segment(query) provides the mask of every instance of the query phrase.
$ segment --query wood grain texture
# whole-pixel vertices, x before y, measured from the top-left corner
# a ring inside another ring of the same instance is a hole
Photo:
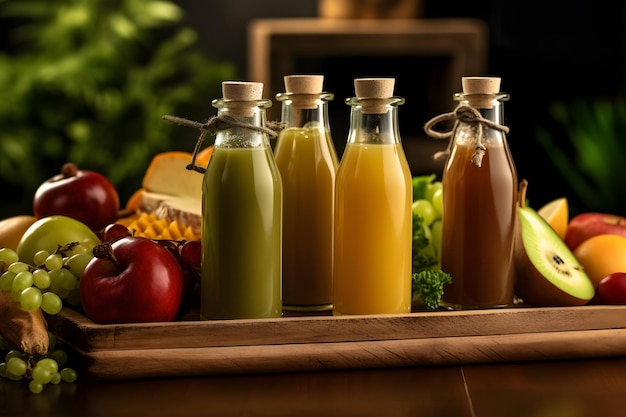
[[[626,307],[586,306],[566,308],[523,308],[458,312],[431,312],[400,315],[321,317],[294,317],[274,319],[214,321],[189,321],[169,323],[98,325],[73,310],[66,310],[50,322],[51,329],[79,352],[84,373],[91,379],[126,379],[150,377],[304,371],[482,363],[618,356],[626,354]]]

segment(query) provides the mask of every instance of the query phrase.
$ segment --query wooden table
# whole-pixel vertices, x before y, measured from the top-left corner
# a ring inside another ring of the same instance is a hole
[[[156,416],[180,417],[189,416],[363,416],[390,417],[398,416],[519,417],[608,417],[625,415],[623,397],[626,392],[626,358],[491,364],[298,373],[289,373],[97,382],[80,382],[47,387],[41,394],[31,395],[25,385],[0,379],[0,415],[4,417],[33,416],[93,417]]]

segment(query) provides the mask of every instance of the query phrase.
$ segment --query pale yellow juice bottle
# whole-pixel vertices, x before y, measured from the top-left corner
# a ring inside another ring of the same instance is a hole
[[[275,146],[275,159],[282,177],[284,201],[283,208],[283,309],[288,311],[305,312],[331,310],[332,304],[333,251],[335,182],[338,160],[329,129],[327,107],[327,101],[333,99],[333,94],[322,92],[323,76],[311,75],[293,75],[285,77],[286,92],[277,95],[277,100],[282,102],[282,121],[286,126],[279,136]]]
[[[351,125],[348,141],[338,169],[336,185],[335,234],[334,314],[380,314],[409,313],[411,308],[412,189],[410,169],[403,150],[397,128],[397,105],[404,103],[404,99],[393,96],[394,79],[356,79],[355,84],[357,97],[346,101],[352,106]]]

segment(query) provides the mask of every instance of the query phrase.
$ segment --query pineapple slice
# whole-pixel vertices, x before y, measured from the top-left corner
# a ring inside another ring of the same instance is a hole
[[[119,219],[117,223],[124,225],[136,236],[144,237],[155,240],[186,240],[184,241],[200,240],[200,236],[194,232],[191,226],[185,227],[175,220],[169,222],[163,218],[158,218],[155,213],[138,212],[131,216]]]

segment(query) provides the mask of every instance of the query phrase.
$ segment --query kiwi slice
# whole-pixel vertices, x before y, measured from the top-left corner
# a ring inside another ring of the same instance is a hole
[[[527,183],[524,179],[520,186],[520,204],[518,208],[518,226],[515,249],[516,293],[526,304],[534,306],[558,306],[583,305],[593,298],[595,291],[593,284],[574,255],[552,227],[533,208],[525,206],[525,198]]]

